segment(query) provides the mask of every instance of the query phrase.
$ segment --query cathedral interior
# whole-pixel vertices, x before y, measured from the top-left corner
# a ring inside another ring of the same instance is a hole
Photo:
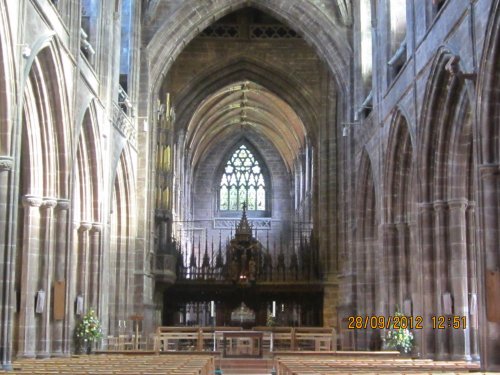
[[[142,335],[147,336],[162,326],[241,326],[247,329],[271,324],[286,327],[329,327],[337,332],[336,350],[379,351],[384,326],[348,327],[358,317],[387,321],[398,312],[421,325],[414,329],[414,356],[437,360],[461,360],[479,363],[482,370],[500,370],[500,89],[500,0],[0,0],[0,357],[6,370],[15,358],[63,357],[75,352],[74,329],[88,309],[96,310],[105,336],[117,336],[133,326],[132,317],[140,317]]]

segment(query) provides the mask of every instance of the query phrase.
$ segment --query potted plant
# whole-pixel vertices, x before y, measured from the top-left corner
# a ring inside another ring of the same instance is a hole
[[[396,317],[401,317],[398,319],[394,319],[390,327],[385,333],[383,340],[384,344],[384,349],[391,350],[397,350],[403,354],[409,354],[413,347],[414,341],[414,337],[412,333],[408,328],[396,327],[394,325],[394,320],[401,322],[403,315],[402,313],[397,311],[394,315]]]
[[[101,324],[94,310],[90,309],[83,317],[81,322],[77,326],[75,329],[75,336],[77,347],[80,352],[90,354],[92,347],[93,343],[102,338],[102,333]]]

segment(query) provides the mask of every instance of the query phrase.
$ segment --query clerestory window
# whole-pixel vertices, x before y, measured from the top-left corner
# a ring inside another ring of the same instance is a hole
[[[242,204],[246,202],[248,211],[263,211],[267,209],[266,204],[266,191],[267,187],[262,166],[246,145],[242,144],[236,150],[229,159],[224,168],[220,182],[219,199],[219,207],[220,211],[234,211],[241,210]]]

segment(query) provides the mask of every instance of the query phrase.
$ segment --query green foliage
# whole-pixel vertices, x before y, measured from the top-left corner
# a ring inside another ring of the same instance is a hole
[[[391,323],[391,328],[386,331],[383,339],[384,343],[384,348],[390,350],[397,350],[401,353],[410,353],[413,347],[414,341],[414,337],[408,328],[394,327],[394,319],[392,325]],[[404,315],[396,310],[394,317],[403,317]]]
[[[276,326],[276,318],[274,317],[270,314],[269,313],[267,318],[266,325],[266,326],[271,327]]]
[[[82,319],[82,320],[77,326],[75,330],[75,337],[77,341],[80,345],[84,346],[88,343],[94,342],[102,338],[102,331],[101,324],[94,310],[90,309],[87,313]]]

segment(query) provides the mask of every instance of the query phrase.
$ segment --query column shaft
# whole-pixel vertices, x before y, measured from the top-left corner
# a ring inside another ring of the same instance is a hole
[[[12,348],[12,332],[14,304],[13,291],[13,271],[14,265],[13,256],[14,250],[9,239],[7,234],[11,232],[11,226],[15,224],[8,221],[9,207],[15,206],[14,202],[9,202],[9,198],[11,194],[11,184],[9,184],[12,175],[13,159],[9,156],[0,156],[0,228],[3,228],[3,232],[0,236],[0,350],[2,363],[6,369],[10,367]]]
[[[450,213],[450,218],[449,233],[451,256],[448,260],[449,276],[454,305],[454,309],[452,313],[452,318],[458,316],[469,316],[469,304],[467,280],[467,243],[466,220],[466,213],[467,201],[463,199],[449,201]],[[464,329],[451,329],[452,351],[452,359],[457,360],[470,360],[470,348],[469,325]]]
[[[68,223],[69,201],[61,199],[57,201],[56,212],[56,218],[55,247],[53,280],[57,282],[63,281],[65,284],[65,315],[69,313],[66,307],[70,301],[67,301],[69,285],[69,280],[65,280],[65,274],[67,265],[66,258],[66,249],[69,248],[68,237]],[[59,356],[65,352],[64,345],[64,325],[67,324],[69,317],[65,316],[65,319],[61,320],[54,320],[53,324],[52,339],[52,355]]]
[[[41,210],[43,218],[43,223],[41,230],[43,236],[42,251],[40,255],[41,271],[42,280],[41,285],[42,289],[45,293],[45,305],[41,316],[40,337],[40,341],[37,354],[38,357],[46,357],[50,356],[51,346],[51,329],[52,303],[52,285],[54,245],[53,244],[53,209],[57,203],[54,199],[45,199]]]
[[[89,306],[99,312],[99,304],[100,286],[99,279],[100,275],[101,251],[100,253],[101,245],[101,225],[93,225],[93,226],[90,232],[90,246],[89,250],[90,254],[89,265]]]
[[[421,241],[422,259],[422,283],[423,305],[421,309],[423,313],[424,323],[423,325],[421,350],[424,357],[430,357],[434,355],[435,351],[435,333],[431,326],[431,316],[435,315],[434,298],[434,279],[435,271],[433,265],[433,208],[431,203],[422,203],[419,207],[419,216],[418,218]]]
[[[89,257],[89,230],[91,229],[92,225],[86,222],[82,222],[79,229],[78,263],[78,283],[77,294],[83,297],[84,305],[84,311],[88,310],[89,304]]]
[[[446,239],[445,232],[447,228],[446,223],[447,210],[446,203],[442,201],[436,201],[434,204],[434,261],[435,288],[434,302],[435,304],[435,315],[444,315],[443,304],[443,295],[446,290],[447,269],[446,268]],[[448,348],[446,336],[446,331],[443,329],[435,329],[436,343],[436,358],[442,360],[447,359],[448,353]]]
[[[35,299],[37,291],[39,270],[40,230],[40,207],[43,202],[41,198],[30,196],[23,197],[24,215],[22,246],[18,251],[22,252],[22,262],[21,281],[20,286],[21,290],[19,294],[21,299],[20,303],[19,320],[19,354],[24,357],[34,357],[36,348],[37,336],[36,328],[37,324],[35,317]]]

